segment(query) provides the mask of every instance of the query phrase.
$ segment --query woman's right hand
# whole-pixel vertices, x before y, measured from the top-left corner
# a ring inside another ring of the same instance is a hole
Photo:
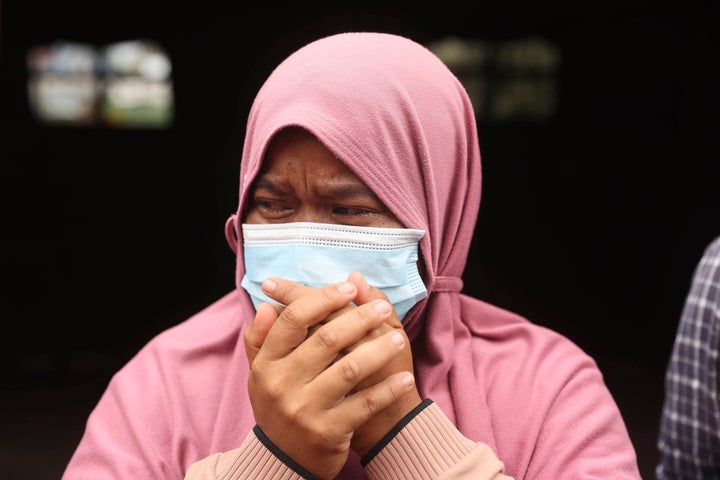
[[[347,307],[358,296],[358,286],[351,282],[344,282],[319,289],[314,289],[275,277],[265,282],[262,287],[267,295],[287,307],[277,309],[269,303],[258,306],[255,321],[243,332],[249,365],[248,391],[257,424],[276,446],[301,466],[320,478],[334,479],[346,462],[355,430],[416,387],[408,370],[393,373],[363,388],[357,389],[364,380],[383,370],[403,349],[410,349],[406,337],[393,329],[355,345],[391,318],[394,309],[385,299],[377,298],[362,303],[356,307]]]

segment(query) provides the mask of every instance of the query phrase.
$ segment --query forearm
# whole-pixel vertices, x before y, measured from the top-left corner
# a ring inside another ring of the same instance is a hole
[[[371,480],[395,479],[400,478],[416,480],[442,479],[447,480],[455,479],[492,480],[509,479],[503,473],[504,465],[487,445],[468,439],[461,434],[435,403],[426,400],[420,408],[413,412],[380,442],[363,460],[365,471]],[[276,479],[289,480],[313,478],[264,438],[261,432],[255,430],[250,432],[241,446],[228,452],[214,454],[193,464],[185,475],[185,480],[221,480]]]
[[[469,439],[463,436],[435,403],[426,400],[419,409],[415,411],[387,436],[362,461],[368,477],[373,480],[404,478],[416,480],[435,479],[449,479],[497,480],[511,478],[503,475],[504,465],[487,445]]]
[[[198,461],[191,465],[183,480],[247,480],[251,479],[260,480],[264,479],[281,480],[300,480],[305,477],[296,472],[285,463],[263,443],[254,430],[249,433],[239,448],[221,453],[217,453]]]

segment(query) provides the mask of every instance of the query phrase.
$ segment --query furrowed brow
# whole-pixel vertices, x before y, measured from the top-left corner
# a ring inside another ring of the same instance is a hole
[[[268,179],[263,177],[259,177],[253,182],[252,186],[252,190],[257,190],[255,189],[261,188],[269,191],[272,193],[281,193],[282,189],[275,183]]]
[[[364,185],[339,185],[337,186],[332,186],[326,189],[324,193],[337,197],[341,198],[345,197],[362,196],[369,196],[375,198],[377,198],[373,191]]]

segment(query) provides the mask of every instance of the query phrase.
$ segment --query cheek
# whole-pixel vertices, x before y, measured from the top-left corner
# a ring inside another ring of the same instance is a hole
[[[403,224],[396,218],[390,213],[388,213],[388,218],[383,221],[381,225],[377,225],[384,228],[405,228]]]
[[[266,223],[262,217],[255,208],[250,208],[244,216],[242,223],[257,224]]]

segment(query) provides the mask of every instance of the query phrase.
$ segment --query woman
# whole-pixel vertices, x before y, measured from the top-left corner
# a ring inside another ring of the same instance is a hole
[[[279,65],[260,90],[250,111],[241,166],[239,206],[226,225],[226,235],[237,256],[236,289],[192,318],[156,337],[116,374],[92,415],[64,478],[397,478],[640,479],[635,453],[619,411],[594,361],[567,339],[517,315],[461,293],[463,273],[478,212],[480,197],[480,156],[474,113],[467,95],[457,78],[427,49],[409,39],[390,34],[354,32],[329,36],[306,45]]]

